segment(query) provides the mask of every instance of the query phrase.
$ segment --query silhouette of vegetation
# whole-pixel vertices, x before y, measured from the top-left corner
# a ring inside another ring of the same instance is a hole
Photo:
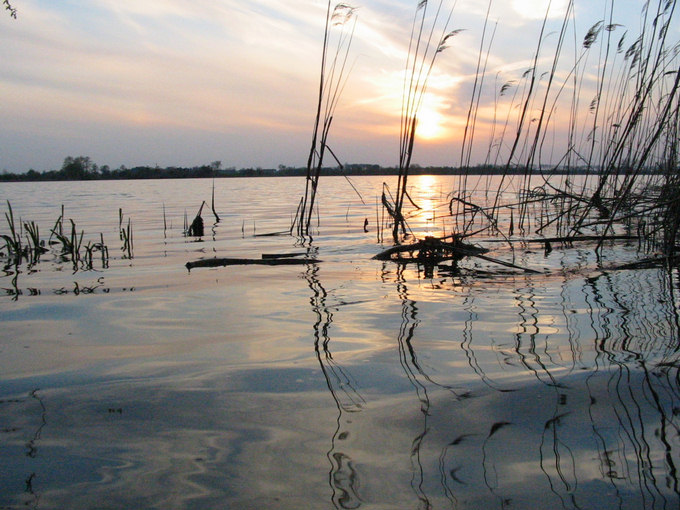
[[[636,232],[647,241],[647,249],[658,249],[671,258],[676,250],[680,210],[677,206],[678,186],[678,133],[680,129],[680,69],[678,65],[679,45],[671,37],[677,2],[661,0],[656,4],[645,1],[639,35],[630,46],[625,42],[628,31],[619,36],[615,33],[623,26],[613,21],[613,3],[605,9],[605,17],[590,28],[581,41],[574,39],[573,54],[566,50],[567,33],[576,27],[574,3],[569,1],[551,55],[546,36],[548,12],[544,16],[530,66],[519,78],[506,81],[495,96],[499,98],[513,89],[518,93],[508,101],[493,106],[508,112],[506,118],[494,111],[492,135],[487,152],[488,167],[503,176],[495,190],[485,188],[494,199],[487,210],[472,202],[470,195],[484,185],[477,176],[484,175],[477,167],[469,167],[479,96],[486,72],[485,63],[491,43],[486,44],[486,25],[483,33],[462,152],[456,189],[441,202],[448,205],[454,236],[468,237],[480,233],[501,236],[508,243],[515,231],[570,240],[577,236],[598,235],[597,252],[611,234]],[[395,198],[384,185],[382,204],[393,221],[384,227],[392,230],[395,245],[412,235],[407,219],[426,214],[408,194],[406,183],[417,125],[417,111],[432,61],[418,57],[421,45],[427,49],[431,30],[423,30],[421,21],[411,42],[405,91],[405,113],[402,122],[401,157]],[[556,113],[558,109],[569,113],[566,149],[554,144],[555,134],[566,124]],[[589,104],[582,101],[590,86],[596,96]],[[418,4],[418,14],[424,19],[425,0]],[[576,174],[587,175],[587,179],[571,179]]]
[[[277,168],[219,168],[214,163],[191,167],[170,166],[165,168],[157,166],[139,166],[128,168],[124,166],[112,170],[108,165],[97,166],[89,157],[83,156],[74,157],[68,156],[60,170],[49,170],[41,172],[31,169],[24,173],[0,172],[0,182],[70,181],[81,180],[117,180],[221,178],[266,177],[306,177],[307,167],[290,167],[281,165]],[[464,175],[468,174],[483,175],[523,175],[523,170],[490,164],[463,167],[451,166],[421,166],[417,164],[410,164],[409,175]],[[368,163],[346,163],[341,166],[328,166],[318,169],[320,176],[390,176],[399,174],[399,168],[395,166],[384,166]],[[599,169],[583,167],[557,168],[544,169],[545,175],[562,175],[597,174]],[[640,170],[642,174],[654,173],[655,169],[651,167]]]
[[[10,4],[9,0],[3,0],[3,5],[5,6],[5,10],[9,11],[9,14],[11,17],[16,19],[17,15],[17,10]]]
[[[16,221],[11,204],[8,200],[5,216],[9,233],[0,235],[0,239],[4,242],[4,247],[0,248],[0,257],[5,269],[13,266],[16,268],[25,262],[31,267],[38,263],[42,255],[53,250],[60,260],[72,262],[74,271],[81,269],[86,270],[93,269],[94,255],[98,251],[101,255],[102,268],[108,266],[108,248],[104,243],[103,234],[100,233],[98,242],[90,240],[84,241],[85,234],[82,229],[79,233],[74,221],[69,218],[70,228],[64,226],[64,209],[62,205],[61,214],[50,231],[50,235],[47,240],[41,239],[38,224],[33,221]],[[131,228],[128,222],[123,250],[131,259]],[[124,231],[121,227],[121,240]]]
[[[345,3],[338,3],[332,10],[330,0],[327,7],[324,33],[317,105],[311,145],[306,168],[305,192],[298,207],[297,224],[297,234],[308,235],[315,204],[317,188],[327,149],[337,162],[337,158],[327,143],[333,116],[346,81],[346,68],[356,21],[355,8]],[[332,36],[336,27],[340,30],[334,42]],[[329,51],[333,45],[336,49],[332,55]]]

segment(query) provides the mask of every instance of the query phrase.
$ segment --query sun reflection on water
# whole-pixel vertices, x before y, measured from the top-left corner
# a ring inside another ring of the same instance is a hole
[[[441,178],[431,175],[420,175],[413,177],[411,182],[413,186],[409,192],[415,204],[419,209],[414,210],[408,219],[408,223],[415,234],[420,237],[427,236],[443,236],[445,231],[444,218],[448,214],[446,198],[448,190],[444,190]]]
[[[97,292],[69,291],[95,276],[59,271],[22,272],[16,287],[42,289],[41,293],[6,296],[0,313],[6,332],[0,341],[3,373],[0,400],[0,507],[91,508],[106,500],[109,507],[294,508],[482,508],[512,506],[520,508],[624,508],[676,508],[680,500],[677,435],[680,425],[678,281],[659,271],[590,271],[597,256],[589,249],[526,250],[522,265],[546,268],[547,275],[500,270],[466,259],[456,266],[436,265],[428,275],[421,265],[372,260],[369,255],[380,248],[360,226],[373,205],[347,207],[344,178],[325,183],[333,192],[323,197],[340,221],[323,224],[314,242],[323,263],[299,267],[220,268],[186,273],[185,260],[237,251],[252,254],[299,251],[288,237],[257,237],[242,232],[241,201],[263,204],[254,215],[259,233],[268,219],[285,217],[285,207],[265,193],[270,188],[288,197],[299,181],[251,179],[245,192],[238,179],[223,184],[223,222],[201,243],[187,243],[180,233],[165,238],[161,228],[138,229],[137,257],[131,260],[113,259]],[[439,176],[411,176],[407,186],[417,206],[408,223],[419,236],[451,223],[446,205],[451,181]],[[193,204],[210,186],[210,181],[133,184],[140,197],[165,192],[156,202],[122,203],[133,218],[151,218],[181,189]],[[71,205],[74,217],[91,213],[104,233],[117,216],[111,188],[128,192],[129,183],[106,183],[92,198],[97,207],[82,201]],[[26,188],[24,206],[57,186]],[[358,180],[356,185],[380,189],[383,177]],[[560,269],[579,266],[578,274]]]

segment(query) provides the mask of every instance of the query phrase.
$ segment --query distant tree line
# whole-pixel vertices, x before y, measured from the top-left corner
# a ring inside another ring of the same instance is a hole
[[[61,169],[39,172],[32,169],[25,173],[12,173],[4,171],[0,174],[0,181],[39,181],[104,180],[183,178],[193,178],[227,176],[238,176],[238,171],[234,169],[221,169],[221,162],[217,161],[207,164],[190,168],[176,167],[140,166],[129,168],[123,165],[116,169],[112,169],[107,165],[98,166],[89,156],[81,156],[75,157],[69,156],[64,159]]]
[[[294,167],[279,165],[277,169],[253,168],[222,168],[221,160],[194,167],[181,167],[137,166],[129,169],[123,165],[116,169],[112,169],[107,165],[98,166],[89,156],[68,157],[64,159],[61,169],[39,172],[32,169],[25,173],[11,173],[4,170],[0,175],[0,181],[10,182],[23,181],[103,180],[152,179],[215,178],[242,177],[271,177],[302,176],[306,175],[306,167]],[[479,175],[512,174],[525,175],[524,168],[510,168],[488,165],[479,165],[467,168],[444,166],[426,166],[412,165],[410,175],[458,175],[466,173]],[[347,164],[340,166],[323,168],[321,172],[322,176],[344,175],[348,176],[371,175],[398,175],[398,167],[385,167],[375,164]],[[553,169],[543,168],[543,173],[568,173],[566,169]],[[571,174],[585,173],[585,169],[574,168],[567,170]]]

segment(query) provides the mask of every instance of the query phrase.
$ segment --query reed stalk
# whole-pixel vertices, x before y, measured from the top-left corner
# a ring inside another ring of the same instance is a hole
[[[675,249],[680,212],[677,201],[669,198],[679,193],[678,142],[680,111],[680,46],[674,26],[677,2],[673,0],[660,0],[644,3],[639,34],[616,23],[615,0],[606,0],[603,4],[603,15],[580,40],[577,33],[574,2],[569,2],[560,26],[553,37],[552,55],[548,54],[547,13],[542,22],[531,66],[520,78],[496,79],[504,85],[494,95],[493,123],[485,161],[498,165],[502,160],[504,169],[493,199],[493,210],[482,217],[492,230],[498,227],[499,211],[505,209],[511,232],[534,229],[543,235],[550,228],[567,236],[577,236],[585,229],[599,233],[604,241],[614,228],[653,233],[667,254]],[[483,34],[461,152],[461,168],[469,164],[476,122],[475,114],[486,69],[482,62],[485,35]],[[470,192],[467,176],[462,173],[456,198],[451,200],[451,216],[462,219],[462,229],[471,228],[472,222],[465,220],[465,212],[475,214],[479,211],[465,203]],[[569,32],[574,34],[572,62],[568,62]],[[559,153],[555,144],[563,132],[567,144]],[[513,187],[517,191],[512,205],[507,203],[507,191]],[[575,170],[586,172],[578,186],[573,178]],[[412,137],[401,139],[407,153]],[[566,120],[557,118],[558,109],[568,114]],[[543,180],[537,187],[535,175]],[[559,170],[563,175],[552,174],[551,170]]]
[[[215,180],[213,177],[212,188],[211,205],[211,209],[215,218],[216,223],[220,223],[220,218],[217,213],[215,207]]]
[[[334,115],[343,89],[346,83],[348,71],[347,64],[357,18],[355,8],[345,3],[338,3],[333,9],[329,0],[327,6],[324,31],[316,113],[312,133],[312,140],[307,162],[306,171],[305,191],[290,233],[297,227],[297,235],[308,236],[315,206],[319,180],[327,148],[331,152],[327,142]],[[332,36],[337,31],[337,39],[333,43]]]
[[[454,7],[446,8],[443,0],[438,1],[433,16],[428,13],[428,0],[420,0],[417,5],[411,27],[402,91],[402,105],[401,109],[399,169],[395,199],[392,205],[388,205],[383,192],[383,203],[393,220],[392,235],[395,243],[399,242],[399,231],[406,235],[406,225],[403,210],[405,197],[410,200],[407,192],[408,178],[411,165],[418,123],[418,115],[423,103],[428,82],[439,54],[445,50],[453,37],[459,34],[461,30],[448,30]]]

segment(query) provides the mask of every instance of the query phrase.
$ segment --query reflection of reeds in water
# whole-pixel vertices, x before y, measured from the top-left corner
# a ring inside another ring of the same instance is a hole
[[[5,499],[12,494],[22,494],[19,499],[23,508],[39,508],[40,496],[34,483],[36,479],[41,479],[48,474],[40,472],[45,466],[35,460],[38,456],[38,445],[42,437],[42,433],[47,424],[47,410],[43,398],[38,394],[39,390],[35,389],[30,392],[27,398],[6,399],[0,400],[0,409],[6,411],[10,410],[13,412],[5,412],[6,420],[3,428],[0,432],[11,445],[13,436],[26,433],[25,427],[19,426],[12,426],[13,420],[18,420],[22,415],[16,406],[29,407],[30,403],[37,402],[39,409],[39,417],[37,427],[27,429],[32,431],[24,444],[25,448],[24,456],[26,456],[25,469],[30,470],[23,483],[23,487],[13,487],[9,485],[4,487],[5,492],[3,501],[8,503],[12,499]],[[16,508],[13,504],[10,508]]]
[[[353,459],[341,448],[350,438],[348,423],[352,421],[345,414],[360,412],[365,401],[355,388],[356,384],[347,370],[335,361],[331,351],[329,330],[333,321],[333,314],[327,303],[328,294],[318,278],[319,266],[310,265],[305,276],[313,294],[309,301],[317,319],[314,325],[314,348],[318,362],[338,411],[336,427],[331,440],[331,447],[327,454],[331,467],[329,474],[329,482],[332,492],[332,503],[337,508],[350,509],[357,508],[362,504],[357,491],[360,484],[359,475],[355,468]]]
[[[515,290],[518,312],[518,330],[514,336],[514,348],[518,359],[521,364],[528,372],[533,373],[537,380],[551,386],[560,386],[549,367],[556,365],[548,350],[547,340],[542,354],[537,351],[537,342],[541,328],[539,324],[539,312],[536,301],[536,294],[530,279],[526,288],[519,288]]]
[[[460,296],[470,318],[452,331],[453,339],[462,338],[461,346],[471,370],[486,385],[469,390],[464,398],[446,398],[437,393],[434,380],[416,356],[419,326],[429,315],[430,302],[417,303],[409,293],[404,273],[384,273],[384,280],[394,279],[402,309],[398,335],[399,359],[408,380],[415,389],[420,413],[411,417],[411,426],[422,431],[413,438],[411,453],[411,488],[423,507],[437,507],[443,497],[455,508],[467,507],[473,496],[480,507],[496,504],[502,507],[525,496],[528,502],[545,490],[540,499],[553,507],[582,508],[593,506],[604,487],[613,497],[603,505],[608,508],[671,508],[680,503],[677,439],[680,429],[680,346],[678,342],[677,282],[670,286],[661,269],[641,272],[619,272],[586,279],[563,279],[561,291],[544,295],[534,275],[514,280],[508,294],[520,311],[512,322],[499,329],[490,328],[476,310],[486,310],[485,298],[492,289],[470,291]],[[516,372],[514,376],[501,373],[488,360],[500,333],[508,336],[498,365]],[[526,478],[526,487],[518,485],[519,472]],[[423,337],[423,354],[428,356],[427,337]],[[466,377],[455,369],[451,377]],[[440,377],[446,377],[446,370],[436,370]],[[649,293],[650,288],[659,289],[660,293]]]
[[[397,274],[398,285],[397,290],[402,302],[401,322],[398,337],[399,358],[402,367],[409,381],[416,391],[420,405],[420,410],[422,414],[422,432],[413,439],[411,450],[411,462],[412,470],[411,487],[424,508],[431,508],[431,503],[424,489],[424,471],[421,459],[421,448],[428,431],[428,419],[430,404],[427,387],[419,379],[418,374],[424,373],[418,364],[417,358],[411,342],[418,323],[418,309],[416,303],[408,298],[408,291],[402,276],[403,268]]]
[[[592,299],[590,321],[594,336],[593,343],[596,353],[585,379],[558,392],[554,414],[545,424],[540,451],[541,468],[548,477],[553,491],[565,503],[575,504],[574,496],[578,483],[579,472],[573,451],[579,446],[570,437],[571,431],[580,421],[585,407],[600,461],[602,479],[610,484],[620,501],[629,499],[628,493],[633,490],[646,509],[678,504],[677,451],[673,451],[671,436],[677,435],[680,424],[674,411],[680,403],[678,372],[677,323],[675,307],[659,307],[654,297],[641,298],[642,294],[631,288],[633,295],[623,296],[617,291],[617,282],[605,275],[587,281],[584,290],[589,290],[588,298]],[[645,317],[656,314],[657,310],[671,311],[671,317],[660,316],[653,319],[663,321],[655,327],[645,327]],[[584,393],[588,396],[587,405],[576,405],[567,399],[577,398]],[[675,495],[670,500],[668,489]]]
[[[596,368],[588,377],[587,387],[590,398],[589,413],[594,433],[597,439],[603,477],[609,480],[619,499],[623,499],[631,484],[638,488],[646,508],[676,504],[680,497],[677,467],[678,458],[674,439],[680,430],[677,410],[680,409],[680,385],[677,308],[673,305],[661,309],[670,311],[671,316],[655,316],[658,304],[645,303],[644,292],[633,292],[633,296],[621,296],[610,277],[589,280],[589,286],[595,310],[602,310],[591,319],[600,333],[595,342],[598,353]],[[607,402],[601,402],[603,392],[597,389],[598,379],[606,384]],[[668,494],[665,489],[670,489],[675,496],[675,501],[668,501]],[[622,311],[619,318],[615,316],[614,309]],[[645,317],[651,317],[651,322],[646,324]]]
[[[410,296],[404,273],[404,267],[400,266],[396,273],[395,280],[398,295],[401,302],[401,320],[397,340],[400,364],[409,382],[415,390],[420,406],[420,413],[422,421],[420,428],[421,432],[413,438],[410,455],[411,463],[411,487],[423,508],[432,508],[432,502],[427,490],[429,472],[425,470],[429,460],[424,458],[425,441],[430,431],[431,426],[429,422],[432,409],[432,401],[430,395],[430,390],[444,390],[452,402],[463,401],[469,397],[469,391],[436,381],[419,362],[417,353],[413,343],[416,330],[420,321],[418,317],[419,311],[418,304]],[[446,497],[451,503],[456,504],[456,498],[449,485],[450,478],[455,476],[445,472],[446,455],[448,447],[444,447],[439,457],[439,482]],[[384,272],[382,278],[387,278]]]

